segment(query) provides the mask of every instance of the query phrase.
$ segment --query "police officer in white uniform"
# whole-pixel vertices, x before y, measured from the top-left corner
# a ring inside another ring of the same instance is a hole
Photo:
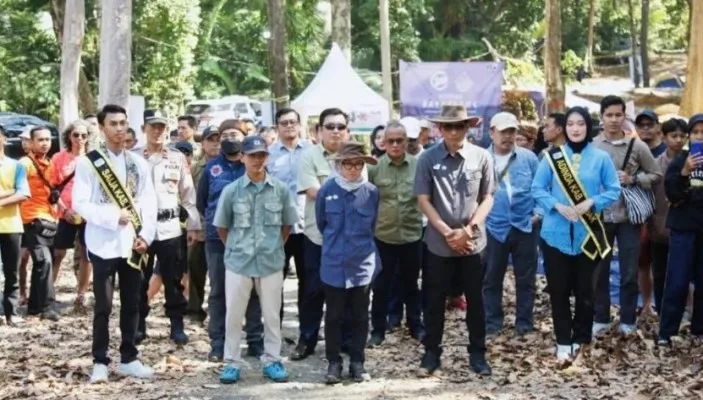
[[[195,206],[196,193],[190,172],[182,153],[166,147],[168,119],[162,110],[145,110],[144,115],[144,124],[142,128],[147,142],[146,147],[134,150],[148,161],[157,199],[158,208],[156,236],[149,248],[149,263],[145,269],[140,302],[140,317],[137,344],[146,339],[146,318],[150,309],[147,298],[147,292],[150,280],[154,270],[155,261],[157,260],[164,287],[166,300],[165,309],[171,323],[170,337],[178,346],[187,344],[188,338],[184,331],[183,317],[186,311],[187,303],[183,292],[184,288],[181,282],[185,269],[184,257],[179,254],[182,250],[181,243],[183,233],[179,219],[181,206],[188,212],[187,227],[188,245],[193,242],[200,227],[200,218]]]

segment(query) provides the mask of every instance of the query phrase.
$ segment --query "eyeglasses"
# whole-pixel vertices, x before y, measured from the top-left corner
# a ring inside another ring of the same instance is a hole
[[[281,126],[284,127],[290,127],[295,126],[299,123],[298,122],[297,120],[281,120],[277,123]]]
[[[72,135],[73,138],[81,138],[86,139],[88,136],[88,134],[79,133],[77,132],[73,132]]]
[[[460,122],[456,122],[458,123],[443,123],[440,125],[442,130],[452,131],[451,130],[457,131],[461,131],[466,130],[468,124]]]
[[[345,170],[350,171],[354,170],[358,171],[362,170],[365,164],[363,161],[361,162],[353,162],[355,163],[347,162],[342,162],[342,166]]]
[[[327,130],[332,131],[344,131],[347,129],[347,125],[343,124],[326,124],[322,126]]]
[[[405,141],[405,139],[403,138],[399,138],[395,139],[386,139],[385,141],[387,145],[391,145],[392,146],[397,144],[398,145],[402,145]]]

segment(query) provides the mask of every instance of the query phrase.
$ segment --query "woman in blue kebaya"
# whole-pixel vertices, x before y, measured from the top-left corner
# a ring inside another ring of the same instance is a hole
[[[380,196],[377,188],[361,175],[366,163],[376,164],[376,160],[365,154],[363,145],[353,141],[343,143],[332,158],[335,162],[335,171],[332,179],[328,179],[318,191],[315,203],[317,225],[323,236],[320,276],[324,289],[326,300],[325,331],[326,357],[329,363],[326,379],[327,384],[339,383],[342,378],[341,344],[342,340],[342,322],[345,312],[350,312],[351,343],[349,347],[350,364],[349,369],[351,379],[358,382],[370,379],[364,368],[364,351],[368,334],[369,314],[368,310],[371,284],[381,266],[374,238]]]
[[[557,341],[557,358],[564,361],[575,355],[580,346],[591,342],[593,319],[593,275],[600,259],[610,251],[602,226],[601,212],[619,198],[621,189],[614,164],[607,153],[590,144],[592,121],[585,108],[576,107],[567,111],[566,145],[552,149],[541,161],[532,184],[532,194],[538,204],[545,212],[541,232],[541,247],[543,251],[555,332]],[[573,292],[576,301],[573,316],[570,307],[570,296]],[[569,174],[578,179],[569,179]]]

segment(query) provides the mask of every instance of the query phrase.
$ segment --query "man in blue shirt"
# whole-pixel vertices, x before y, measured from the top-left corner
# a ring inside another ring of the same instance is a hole
[[[206,226],[206,258],[210,283],[210,291],[208,299],[208,306],[210,317],[208,331],[211,342],[211,351],[209,357],[212,361],[222,361],[224,355],[225,335],[226,302],[225,293],[225,270],[224,259],[225,247],[212,223],[221,193],[226,186],[241,177],[244,173],[245,169],[241,161],[242,144],[234,139],[236,133],[234,128],[219,130],[221,137],[221,155],[207,163],[201,176],[198,188],[196,207],[205,218]],[[245,332],[247,332],[248,354],[257,357],[263,353],[263,325],[261,321],[261,310],[258,297],[254,291],[247,307]]]
[[[537,263],[537,242],[533,225],[539,222],[539,217],[535,215],[535,203],[531,193],[531,184],[538,166],[537,156],[531,151],[515,146],[515,139],[518,128],[517,118],[512,113],[500,112],[492,118],[490,127],[492,144],[488,149],[494,160],[497,190],[495,194],[493,207],[486,220],[487,236],[486,259],[486,270],[483,289],[487,336],[494,336],[503,328],[504,316],[502,305],[503,283],[510,256],[512,257],[516,286],[516,315],[515,328],[518,334],[522,335],[533,331],[533,309],[535,297],[535,282]]]
[[[275,119],[279,139],[268,148],[269,155],[267,165],[267,169],[270,174],[287,185],[298,210],[298,219],[292,227],[291,233],[285,245],[285,259],[284,276],[289,275],[290,259],[294,258],[295,270],[298,281],[298,310],[302,304],[303,286],[305,279],[305,273],[303,253],[304,243],[303,226],[305,195],[298,195],[297,187],[298,172],[301,154],[310,145],[307,141],[300,139],[300,116],[294,109],[284,108],[276,112]]]

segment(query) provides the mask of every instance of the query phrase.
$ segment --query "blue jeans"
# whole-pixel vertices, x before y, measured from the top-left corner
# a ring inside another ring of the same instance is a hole
[[[689,285],[692,280],[695,287],[694,296],[693,313],[691,321],[691,335],[703,335],[703,290],[699,290],[703,287],[703,233],[677,231],[672,229],[670,234],[668,268],[666,274],[660,319],[659,338],[667,339],[677,334],[685,310],[689,289]]]
[[[206,246],[206,256],[210,285],[210,291],[208,299],[209,318],[208,332],[210,339],[212,352],[219,355],[223,355],[224,349],[226,326],[225,269],[224,258],[225,247],[220,241],[207,241]],[[263,346],[263,334],[264,328],[262,320],[262,313],[258,295],[253,289],[247,308],[245,318],[246,323],[244,329],[247,335],[248,346],[257,345]]]
[[[533,312],[535,297],[535,287],[537,263],[537,244],[534,238],[536,231],[526,233],[512,227],[504,243],[500,242],[489,233],[487,234],[486,261],[486,270],[483,287],[484,306],[486,319],[486,329],[488,333],[494,333],[499,331],[503,328],[504,316],[502,300],[503,294],[503,284],[510,254],[512,256],[516,290],[516,314],[515,329],[523,331],[532,331],[534,326],[533,319]]]
[[[316,347],[323,316],[323,310],[326,298],[323,285],[320,274],[322,246],[317,245],[305,237],[303,254],[305,267],[302,302],[299,307],[299,323],[300,335],[299,342],[303,343],[311,350]],[[347,346],[351,340],[351,331],[348,329],[351,316],[350,309],[350,305],[347,305],[345,313],[342,332],[344,333],[343,342],[343,346]]]
[[[636,323],[637,304],[639,293],[638,277],[639,265],[641,225],[635,225],[625,222],[616,224],[610,223],[605,224],[606,235],[612,248],[616,238],[618,243],[620,278],[619,292],[620,310],[620,320],[622,324],[632,325]],[[610,308],[611,304],[610,289],[610,269],[613,252],[611,251],[601,262],[595,273],[595,322],[609,324],[610,320]]]

